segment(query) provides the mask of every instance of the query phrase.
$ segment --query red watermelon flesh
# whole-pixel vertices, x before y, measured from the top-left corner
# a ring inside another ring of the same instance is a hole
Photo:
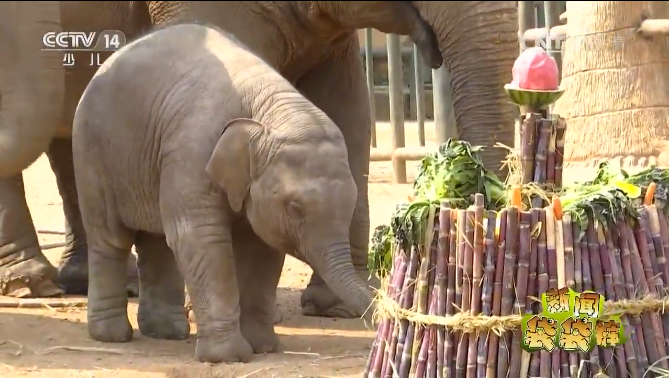
[[[520,89],[552,91],[559,89],[559,72],[556,61],[541,47],[533,47],[524,51],[515,61],[512,71],[513,78],[512,85]]]

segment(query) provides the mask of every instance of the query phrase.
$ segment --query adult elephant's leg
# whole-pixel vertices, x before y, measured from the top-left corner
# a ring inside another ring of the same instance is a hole
[[[298,81],[297,87],[306,97],[322,110],[338,125],[344,136],[348,152],[350,168],[358,190],[358,198],[350,229],[351,256],[354,266],[363,279],[368,280],[367,259],[370,227],[368,193],[368,181],[371,135],[371,119],[368,94],[365,84],[364,72],[359,54],[359,42],[356,34],[352,34],[332,49],[332,54],[324,61],[312,69]],[[314,271],[308,286],[302,294],[301,302],[304,315],[348,318],[356,316],[326,285],[322,279]],[[369,282],[371,286],[378,287],[378,281],[374,276]]]
[[[56,271],[46,258],[41,251],[26,201],[22,173],[13,177],[0,179],[0,294],[15,297],[47,297],[60,295],[64,292],[54,283]]]
[[[68,294],[86,295],[88,291],[88,248],[85,231],[83,227],[75,183],[71,139],[61,138],[55,138],[50,144],[47,154],[53,171],[56,177],[58,187],[63,203],[63,209],[65,217],[66,239],[66,247],[61,257],[58,269],[58,281],[65,289]],[[138,296],[137,270],[134,255],[132,254],[127,268],[129,276],[128,290],[129,294]]]
[[[0,248],[0,294],[18,297],[41,297],[58,295],[64,292],[53,282],[57,272],[41,252],[26,200],[21,172],[38,159],[54,137],[57,121],[61,116],[61,104],[64,92],[62,55],[40,52],[42,37],[48,32],[60,32],[60,14],[58,2],[31,1],[27,2],[0,2],[0,49],[2,57],[0,61],[0,157]]]

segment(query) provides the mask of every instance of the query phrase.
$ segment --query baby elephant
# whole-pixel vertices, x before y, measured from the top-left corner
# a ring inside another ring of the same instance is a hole
[[[282,350],[272,325],[276,291],[286,253],[293,253],[311,265],[344,301],[362,315],[371,304],[371,292],[355,271],[350,258],[349,228],[357,195],[342,134],[336,125],[277,72],[233,38],[214,28],[192,24],[183,24],[160,29],[120,49],[101,66],[83,94],[74,117],[73,144],[77,186],[84,225],[88,236],[90,273],[88,317],[89,333],[96,341],[128,342],[134,333],[127,317],[126,262],[132,246],[136,247],[140,277],[139,330],[146,336],[164,339],[186,339],[190,326],[184,310],[184,280],[191,298],[197,325],[196,357],[203,362],[246,362],[255,354]]]

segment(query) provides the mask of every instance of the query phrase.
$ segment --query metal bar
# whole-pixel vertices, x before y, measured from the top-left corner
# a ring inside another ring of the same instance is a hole
[[[435,147],[415,146],[410,147],[400,147],[394,151],[387,149],[382,150],[380,149],[371,149],[370,161],[375,162],[391,161],[400,160],[404,162],[409,161],[416,161],[420,160],[429,154],[435,151]]]
[[[526,44],[531,43],[536,44],[537,41],[541,41],[545,39],[546,32],[546,28],[533,28],[525,31],[522,38]],[[555,41],[559,40],[564,41],[567,35],[568,25],[558,25],[553,27],[549,29],[550,36],[549,40]]]
[[[410,56],[408,60],[409,64],[409,70],[402,70],[408,74],[407,86],[409,91],[409,120],[417,119],[417,108],[416,110],[417,100],[416,95],[417,91],[417,87],[419,79],[415,76],[416,72],[415,67],[415,61],[412,49],[412,56]]]
[[[372,48],[371,53],[374,58],[386,58],[387,56],[387,50],[384,46],[384,48]],[[410,47],[402,47],[401,50],[401,55],[404,57],[411,57],[412,52],[413,54],[413,49]],[[360,52],[361,56],[364,56],[366,52],[365,53],[364,47],[361,47]]]
[[[549,55],[553,57],[557,64],[560,75],[557,77],[561,78],[561,52],[560,50],[561,46],[553,42],[555,41],[552,37],[551,32],[551,28],[560,25],[559,14],[560,16],[559,5],[558,1],[544,1],[545,15],[545,24],[546,32],[551,38],[547,38],[547,46]]]
[[[416,45],[414,43],[413,48],[413,62],[415,85],[416,95],[415,93],[416,103],[416,115],[418,131],[418,137],[420,146],[425,146],[425,115],[424,103],[425,99],[424,92],[425,91],[423,77],[423,63],[420,54]]]
[[[645,19],[641,24],[637,31],[645,36],[664,36],[669,35],[669,20],[665,19]]]
[[[390,119],[393,136],[392,150],[405,146],[404,113],[402,89],[403,85],[402,80],[402,64],[400,50],[400,40],[398,35],[392,34],[387,34],[388,60],[389,97],[390,105]],[[406,164],[402,161],[395,159],[393,162],[393,171],[394,183],[407,183],[406,172]]]
[[[439,146],[444,143],[450,138],[457,138],[458,134],[453,108],[453,99],[450,82],[450,74],[443,64],[440,68],[432,70],[433,92],[433,103],[436,141]]]
[[[519,13],[518,22],[519,32],[518,36],[520,48],[520,52],[524,51],[526,47],[524,35],[526,30],[530,29],[535,28],[535,6],[534,1],[518,1],[518,15]]]
[[[376,121],[375,99],[374,80],[374,75],[372,47],[372,29],[368,28],[365,31],[365,50],[366,72],[366,79],[369,96],[369,100],[371,120],[371,147],[377,147]]]

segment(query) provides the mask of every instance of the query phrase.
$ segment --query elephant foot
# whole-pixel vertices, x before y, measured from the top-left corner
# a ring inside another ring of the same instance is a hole
[[[6,296],[18,298],[51,297],[62,296],[65,292],[55,281],[57,271],[49,262],[44,255],[25,260],[13,265],[0,266],[0,294]]]
[[[281,322],[283,320],[281,311],[280,310],[278,305],[276,305],[275,310],[273,316],[273,321],[272,319],[273,324],[277,324]]]
[[[252,321],[242,325],[242,334],[251,346],[254,353],[258,354],[271,353],[278,353],[283,351],[283,346],[273,328],[273,324],[263,324]]]
[[[88,259],[86,247],[79,247],[76,249],[64,251],[58,269],[58,283],[63,286],[67,294],[76,295],[87,295],[88,291]],[[127,292],[130,297],[139,297],[139,281],[135,255],[131,253],[128,260],[128,275]]]
[[[130,341],[133,336],[133,330],[126,314],[110,317],[102,317],[99,319],[90,316],[90,307],[89,309],[89,321],[88,328],[90,336],[95,340],[103,342],[122,343]]]
[[[358,318],[362,316],[351,309],[333,292],[329,288],[326,283],[319,279],[312,279],[304,290],[301,297],[302,314],[306,316],[310,316],[336,318]],[[358,275],[373,288],[379,288],[380,282],[376,276],[369,277],[369,272],[366,270],[359,270]]]
[[[216,338],[209,336],[198,337],[195,353],[199,361],[210,363],[222,363],[249,362],[253,355],[253,350],[248,342],[242,335],[240,331],[237,331],[227,337],[223,338]]]
[[[196,321],[194,313],[192,309],[192,305],[190,301],[190,299],[188,295],[186,295],[186,299],[185,308],[187,313],[187,317],[190,323],[195,324],[196,324]],[[275,311],[273,315],[273,324],[277,324],[281,322],[283,319],[278,304],[277,304],[275,308]]]
[[[185,340],[190,334],[190,324],[182,307],[172,308],[166,308],[163,306],[154,306],[146,301],[142,302],[140,298],[140,304],[138,314],[138,323],[139,329],[142,335],[156,339],[173,340]]]

